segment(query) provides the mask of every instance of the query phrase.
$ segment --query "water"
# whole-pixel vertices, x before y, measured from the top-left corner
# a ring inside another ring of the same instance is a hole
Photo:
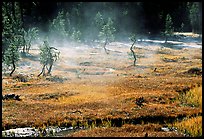
[[[11,129],[3,131],[2,132],[2,137],[42,137],[40,136],[49,137],[57,137],[55,136],[59,137],[62,136],[66,134],[66,135],[70,132],[75,132],[77,130],[83,129],[83,127],[76,128],[70,127],[50,127],[52,126],[48,127],[43,130],[38,129],[29,127],[21,128]]]

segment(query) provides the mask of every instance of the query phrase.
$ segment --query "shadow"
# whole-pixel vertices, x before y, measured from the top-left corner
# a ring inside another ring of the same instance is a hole
[[[33,61],[39,61],[39,57],[37,56],[32,55],[28,53],[22,52],[21,51],[20,55],[22,58],[26,58]]]
[[[163,43],[162,46],[165,47],[173,49],[180,50],[187,47],[189,46],[185,46],[181,44],[168,43],[167,41],[167,43]]]

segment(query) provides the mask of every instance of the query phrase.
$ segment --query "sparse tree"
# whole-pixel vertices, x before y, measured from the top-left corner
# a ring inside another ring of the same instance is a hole
[[[100,31],[99,30],[99,34],[98,36],[100,39],[105,41],[103,47],[106,53],[108,54],[106,47],[107,44],[111,42],[115,39],[114,36],[114,34],[116,30],[114,26],[114,24],[111,18],[109,17],[107,21],[106,22],[100,13],[99,11],[96,15],[95,20],[96,24]]]
[[[168,37],[169,37],[173,34],[174,30],[172,19],[170,15],[168,13],[166,17],[165,30],[165,43],[167,43],[167,41]]]
[[[113,22],[111,18],[108,18],[108,19],[107,23],[103,26],[99,34],[99,36],[101,39],[105,39],[105,43],[104,43],[103,47],[105,50],[108,55],[108,53],[106,49],[106,45],[114,40],[114,35],[113,35],[116,30],[113,25]]]
[[[44,75],[42,76],[51,75],[51,73],[52,67],[54,63],[59,57],[60,52],[58,51],[59,50],[53,47],[50,47],[48,42],[46,41],[45,40],[43,46],[40,47],[40,63],[43,65],[42,70],[38,76],[38,77],[42,74]],[[46,68],[48,70],[47,75],[45,72]],[[48,67],[49,65],[49,69]]]
[[[131,51],[134,59],[134,61],[133,65],[136,66],[136,62],[137,58],[135,53],[133,49],[134,48],[134,44],[137,42],[136,35],[135,34],[131,36],[130,39],[133,43],[132,44],[130,48]]]

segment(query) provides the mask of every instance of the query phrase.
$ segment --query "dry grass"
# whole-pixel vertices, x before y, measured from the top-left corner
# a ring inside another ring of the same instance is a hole
[[[76,126],[79,121],[87,127],[93,127],[89,130],[80,132],[87,132],[80,135],[81,136],[85,135],[102,136],[144,136],[147,131],[150,136],[179,136],[174,133],[167,133],[154,130],[154,126],[150,125],[132,126],[113,127],[109,121],[103,121],[106,128],[99,127],[87,124],[87,119],[104,119],[108,117],[115,119],[120,118],[124,119],[129,118],[138,118],[143,116],[156,117],[172,117],[176,118],[179,115],[190,115],[202,112],[202,102],[199,95],[202,90],[202,86],[191,90],[191,94],[187,94],[190,103],[195,102],[200,105],[197,107],[181,106],[179,101],[175,100],[178,96],[175,88],[182,88],[186,86],[190,86],[192,83],[197,84],[202,84],[202,77],[198,76],[197,77],[184,75],[180,77],[176,75],[182,73],[191,67],[202,67],[202,62],[192,58],[192,63],[172,62],[166,62],[162,61],[161,56],[171,59],[178,59],[182,56],[178,53],[184,53],[187,58],[192,54],[181,50],[171,50],[171,53],[148,55],[150,57],[141,57],[138,61],[137,67],[130,66],[132,62],[126,54],[129,50],[129,47],[125,48],[121,48],[122,54],[112,53],[107,56],[101,48],[101,52],[92,48],[101,55],[88,55],[92,49],[86,51],[80,52],[80,57],[74,53],[74,58],[70,59],[65,56],[72,56],[65,53],[63,58],[64,62],[58,63],[53,71],[53,74],[62,77],[71,79],[61,83],[50,81],[43,78],[30,79],[27,83],[15,81],[12,79],[5,79],[2,85],[2,95],[13,93],[22,97],[22,101],[3,101],[2,116],[2,129],[31,126],[44,128],[49,125],[70,126]],[[145,100],[144,106],[140,107],[135,104],[135,99],[143,96]],[[94,64],[90,66],[78,66],[74,64],[88,61]],[[86,74],[80,74],[81,78],[77,78],[75,71],[79,70],[85,68]],[[90,73],[104,71],[105,75],[96,75]],[[73,65],[66,65],[65,62],[74,60]],[[140,54],[152,52],[141,49]],[[116,70],[110,74],[109,68]],[[135,132],[143,128],[143,131]],[[197,95],[192,98],[192,94]],[[153,71],[156,66],[157,70]],[[31,72],[28,70],[28,74]],[[160,127],[162,125],[156,125]]]

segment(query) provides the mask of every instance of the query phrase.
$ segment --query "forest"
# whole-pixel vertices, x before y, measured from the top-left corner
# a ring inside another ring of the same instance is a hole
[[[55,2],[2,2],[2,128],[2,136],[6,137],[39,136],[45,137],[49,136],[54,137],[110,136],[119,137],[198,137],[202,136],[202,35],[202,2],[188,2],[182,1],[172,2]]]

